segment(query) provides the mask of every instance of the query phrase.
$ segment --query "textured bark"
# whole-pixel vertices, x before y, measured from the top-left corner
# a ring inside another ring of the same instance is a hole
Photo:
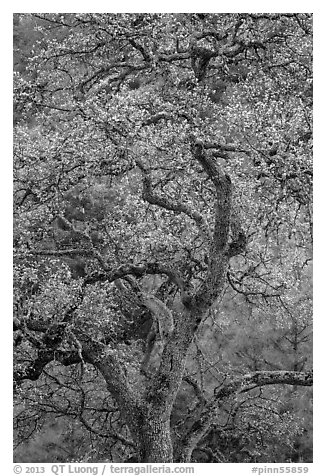
[[[170,411],[162,412],[162,405],[158,400],[146,401],[143,396],[139,394],[133,389],[129,385],[123,369],[115,357],[110,354],[99,359],[95,358],[94,365],[99,369],[106,380],[110,393],[113,395],[119,405],[122,414],[129,428],[136,447],[138,462],[173,462],[173,451],[170,432],[170,425],[169,421]]]
[[[169,419],[164,419],[158,415],[158,416],[149,418],[141,429],[139,436],[139,454],[140,458],[139,462],[146,463],[174,463],[173,453],[173,449],[170,430],[170,423]]]

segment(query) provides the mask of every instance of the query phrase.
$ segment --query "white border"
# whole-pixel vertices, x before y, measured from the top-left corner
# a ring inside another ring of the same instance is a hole
[[[218,13],[259,12],[312,12],[313,2],[275,0],[274,2],[270,1],[265,2],[254,0],[244,2],[231,0],[226,2],[210,1],[203,1],[197,2],[184,0],[180,1],[173,1],[169,0],[162,2],[144,0],[135,2],[122,0],[118,2],[98,1],[87,2],[77,1],[67,1],[59,0],[55,2],[33,1],[26,2],[14,0],[9,7],[12,12],[24,13],[33,12],[85,12],[100,13],[109,11],[113,13],[140,12],[169,12],[173,13],[178,12],[205,12]]]

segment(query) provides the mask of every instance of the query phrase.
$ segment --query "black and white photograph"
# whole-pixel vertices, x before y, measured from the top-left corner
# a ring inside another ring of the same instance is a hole
[[[174,464],[175,472],[194,473],[195,463],[213,464],[250,463],[247,470],[279,464],[305,474],[313,460],[312,261],[313,13],[241,13],[235,13],[18,13],[13,13],[13,460],[16,465],[51,463],[53,468],[76,463],[84,474],[96,464]]]

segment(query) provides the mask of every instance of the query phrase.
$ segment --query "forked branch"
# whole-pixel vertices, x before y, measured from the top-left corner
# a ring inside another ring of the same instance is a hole
[[[195,221],[198,228],[201,232],[205,240],[210,239],[209,228],[204,216],[196,210],[184,203],[178,200],[170,200],[165,197],[159,195],[154,192],[149,170],[138,160],[136,163],[141,170],[143,175],[143,190],[142,194],[144,201],[157,206],[164,209],[172,211],[178,214],[183,213]]]

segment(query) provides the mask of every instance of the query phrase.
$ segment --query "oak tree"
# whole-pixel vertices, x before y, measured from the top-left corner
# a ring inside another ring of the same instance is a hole
[[[312,143],[312,23],[310,14],[81,14],[24,14],[16,16],[17,37],[33,30],[33,46],[18,41],[15,73],[14,188],[15,306],[14,331],[15,353],[15,388],[19,406],[18,416],[34,413],[31,395],[38,396],[38,416],[48,408],[79,420],[89,431],[118,445],[121,458],[141,462],[196,462],[195,453],[227,411],[231,419],[246,400],[276,394],[279,384],[300,387],[313,385],[308,346],[301,355],[297,354],[301,337],[307,343],[310,318]],[[244,333],[251,322],[269,323],[268,331],[289,338],[296,353],[294,361],[274,360],[275,368],[264,355],[250,368],[241,356],[233,366],[224,346],[235,319]],[[177,411],[180,400],[189,398],[187,411]],[[226,461],[222,447],[212,461]],[[75,399],[66,395],[75,387]],[[208,343],[219,342],[218,350]]]

